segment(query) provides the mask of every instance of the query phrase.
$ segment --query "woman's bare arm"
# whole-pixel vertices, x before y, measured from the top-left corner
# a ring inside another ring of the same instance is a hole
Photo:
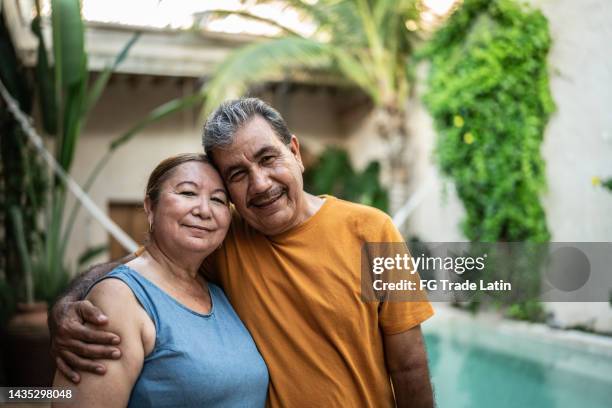
[[[50,311],[48,321],[51,337],[51,349],[59,371],[76,384],[80,379],[80,375],[77,371],[88,371],[93,373],[104,374],[106,370],[105,365],[93,359],[118,359],[121,355],[117,346],[121,340],[117,333],[113,333],[108,324],[108,317],[97,307],[87,300],[83,300],[91,285],[119,265],[135,258],[134,253],[118,261],[94,266],[74,280],[64,295],[60,297]]]
[[[153,324],[138,302],[129,288],[126,284],[117,279],[106,279],[96,285],[86,299],[103,312],[108,318],[107,329],[121,336],[122,340],[120,347],[123,358],[116,360],[105,361],[107,375],[102,376],[91,373],[84,372],[79,384],[75,386],[58,371],[55,376],[54,386],[71,387],[73,391],[73,398],[67,402],[57,403],[58,407],[126,407],[131,391],[142,368],[145,355],[152,349],[155,337]]]

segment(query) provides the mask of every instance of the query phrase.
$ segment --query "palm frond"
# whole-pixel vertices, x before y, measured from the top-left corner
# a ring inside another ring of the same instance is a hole
[[[324,25],[328,25],[332,23],[330,18],[334,15],[327,12],[326,4],[330,1],[322,1],[316,4],[311,4],[302,0],[285,0],[284,2],[288,6],[307,17],[312,19],[314,23],[320,26]],[[257,4],[272,3],[277,3],[277,0],[258,0]]]
[[[371,69],[373,65],[370,61],[370,55],[363,53],[361,55],[348,52],[342,48],[335,47],[329,49],[332,53],[339,71],[347,79],[359,87],[364,92],[371,97],[375,104],[381,103],[381,95],[376,78],[376,73]]]
[[[218,66],[211,81],[204,85],[202,92],[205,102],[202,113],[206,114],[228,97],[236,97],[244,94],[250,85],[257,81],[266,80],[282,79],[290,70],[305,69],[318,69],[331,68],[331,55],[327,45],[310,39],[295,37],[285,37],[258,43],[252,44],[237,50]]]
[[[359,14],[354,0],[329,0],[322,1],[315,6],[322,14],[326,15],[326,21],[320,25],[319,31],[323,34],[328,35],[332,44],[352,49],[363,48],[367,48],[367,37],[365,28]]]
[[[206,14],[210,15],[214,17],[218,17],[237,16],[249,19],[255,21],[262,22],[279,29],[285,34],[290,35],[301,37],[301,34],[292,29],[281,24],[278,21],[264,17],[256,15],[246,11],[236,10],[238,11],[216,9],[214,10],[207,10]]]

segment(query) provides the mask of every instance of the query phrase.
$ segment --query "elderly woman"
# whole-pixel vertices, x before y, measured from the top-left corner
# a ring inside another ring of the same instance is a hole
[[[249,333],[236,314],[222,290],[202,277],[197,271],[205,258],[221,245],[231,220],[228,196],[220,177],[205,156],[200,154],[182,154],[165,160],[156,167],[149,178],[144,205],[150,228],[150,239],[142,252],[131,261],[118,267],[93,286],[87,297],[109,317],[109,329],[121,336],[122,359],[107,361],[107,375],[84,374],[69,403],[61,406],[90,407],[113,407],[118,406],[153,407],[264,407],[269,379],[267,369]],[[75,386],[58,373],[55,377],[54,386]]]

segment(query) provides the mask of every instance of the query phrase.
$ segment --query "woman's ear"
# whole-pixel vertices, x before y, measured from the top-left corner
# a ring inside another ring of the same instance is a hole
[[[147,219],[149,227],[149,232],[152,232],[153,228],[154,217],[152,208],[152,204],[149,196],[146,196],[144,202],[144,210],[147,217]]]

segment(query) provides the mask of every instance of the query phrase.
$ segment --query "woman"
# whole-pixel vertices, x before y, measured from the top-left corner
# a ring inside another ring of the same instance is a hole
[[[182,154],[165,160],[156,167],[149,178],[144,205],[149,225],[150,239],[141,254],[126,264],[118,267],[93,286],[87,297],[108,316],[112,331],[120,335],[122,358],[106,362],[108,372],[103,376],[85,373],[67,405],[78,407],[117,406],[154,407],[261,407],[265,405],[268,382],[267,369],[250,335],[234,311],[220,288],[205,281],[198,271],[204,259],[222,244],[230,223],[229,199],[220,176],[203,154]],[[57,372],[53,386],[74,386]]]

